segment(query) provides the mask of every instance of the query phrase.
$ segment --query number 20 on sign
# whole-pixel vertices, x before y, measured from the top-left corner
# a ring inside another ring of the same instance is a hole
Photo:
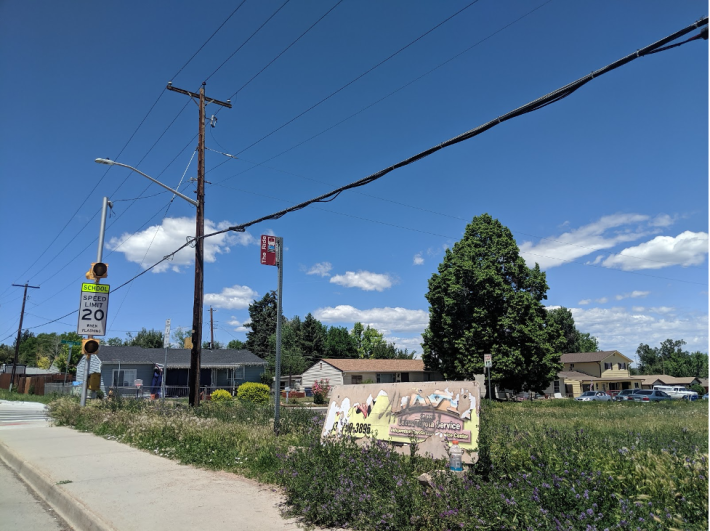
[[[104,284],[82,283],[77,333],[81,335],[102,336],[106,334],[106,325],[109,297],[110,289],[110,285]]]

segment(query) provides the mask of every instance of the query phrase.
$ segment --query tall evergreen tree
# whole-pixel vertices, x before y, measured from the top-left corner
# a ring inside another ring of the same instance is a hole
[[[447,378],[472,378],[474,374],[483,374],[483,356],[489,353],[493,356],[492,379],[506,389],[542,391],[562,368],[558,352],[564,338],[560,329],[552,320],[548,323],[546,310],[542,304],[548,288],[545,275],[537,264],[532,268],[528,268],[510,231],[487,213],[474,218],[466,228],[463,238],[447,251],[443,261],[429,281],[429,290],[426,296],[430,306],[430,322],[423,335],[423,360],[428,368],[440,371]]]
[[[307,362],[312,365],[324,357],[326,352],[326,330],[323,324],[310,313],[308,313],[300,327],[300,349]]]
[[[275,291],[270,291],[263,296],[260,300],[254,301],[250,304],[248,309],[251,321],[243,326],[250,328],[250,330],[247,334],[246,349],[264,360],[269,354],[269,337],[276,332],[277,310],[277,300]]]

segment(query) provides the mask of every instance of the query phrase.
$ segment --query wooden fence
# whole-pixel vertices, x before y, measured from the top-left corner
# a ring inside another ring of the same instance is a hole
[[[64,382],[64,373],[55,373],[57,374],[26,376],[20,376],[16,375],[15,380],[15,388],[18,393],[27,394],[29,393],[42,396],[44,393],[45,382],[50,383],[55,383]],[[11,377],[11,373],[0,374],[0,389],[9,389]],[[67,382],[74,382],[74,376],[70,374],[67,377]]]

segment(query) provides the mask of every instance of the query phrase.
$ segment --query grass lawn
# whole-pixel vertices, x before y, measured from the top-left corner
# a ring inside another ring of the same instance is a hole
[[[708,507],[708,405],[706,401],[659,403],[584,403],[562,400],[516,403],[483,403],[481,417],[480,460],[463,478],[435,471],[445,468],[445,463],[391,452],[387,444],[374,442],[366,449],[347,439],[320,444],[321,416],[303,408],[282,408],[281,437],[274,437],[272,408],[235,402],[205,403],[195,411],[183,405],[126,400],[94,404],[81,410],[75,402],[63,398],[49,405],[54,421],[138,447],[162,456],[203,467],[229,471],[283,486],[291,513],[315,525],[371,530],[503,529],[508,530],[707,529]],[[432,472],[434,485],[423,489],[416,477],[423,472]]]

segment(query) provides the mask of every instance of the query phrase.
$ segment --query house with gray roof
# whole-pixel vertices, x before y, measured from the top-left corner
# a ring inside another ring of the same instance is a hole
[[[101,345],[98,354],[92,355],[89,370],[90,374],[100,373],[100,387],[106,394],[110,388],[122,389],[122,394],[129,394],[137,389],[136,380],[142,381],[141,389],[152,394],[159,394],[161,379],[165,374],[166,396],[186,396],[189,378],[191,351],[187,349],[167,349],[167,365],[165,349]],[[218,388],[234,390],[244,382],[259,382],[268,362],[245,350],[219,349],[214,350],[202,349],[201,358],[200,387],[207,390],[207,394]],[[77,380],[82,381],[86,362],[83,357],[77,367]]]

